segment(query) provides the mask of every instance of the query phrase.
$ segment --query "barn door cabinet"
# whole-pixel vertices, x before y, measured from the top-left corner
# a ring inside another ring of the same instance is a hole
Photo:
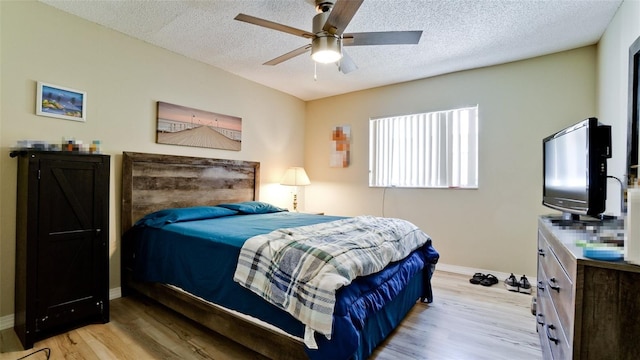
[[[15,151],[10,154],[18,160],[17,191],[15,316],[14,329],[25,349],[31,348],[36,341],[87,323],[109,321],[108,283],[109,174],[110,170],[110,158],[106,155],[58,152]]]

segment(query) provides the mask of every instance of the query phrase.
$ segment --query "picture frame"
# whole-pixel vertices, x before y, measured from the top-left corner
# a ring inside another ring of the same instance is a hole
[[[351,125],[342,125],[340,126],[335,126],[332,131],[330,162],[330,167],[345,168],[349,166],[350,162]]]
[[[36,115],[82,122],[86,122],[86,108],[87,92],[37,81],[36,109]]]
[[[242,144],[242,119],[239,117],[217,113],[169,103],[157,101],[157,110],[156,143],[161,144],[200,147],[225,150],[240,151]]]

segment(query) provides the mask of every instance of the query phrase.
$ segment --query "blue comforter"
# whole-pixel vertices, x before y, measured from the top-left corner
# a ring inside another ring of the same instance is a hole
[[[240,250],[246,239],[281,228],[288,228],[337,220],[343,217],[326,216],[284,212],[263,214],[243,215],[226,214],[222,215],[217,213],[210,218],[182,219],[151,224],[140,222],[125,234],[123,241],[135,241],[135,257],[134,272],[137,280],[170,284],[212,302],[260,319],[278,327],[288,333],[303,338],[304,325],[290,315],[232,280]],[[430,279],[438,254],[429,242],[413,252],[404,260],[392,263],[379,273],[357,279],[348,286],[338,290],[334,316],[333,335],[330,341],[323,336],[315,335],[319,350],[307,350],[311,359],[349,359],[369,355],[360,348],[365,339],[361,337],[368,317],[382,308],[410,285],[414,286],[418,296],[430,302],[432,298]]]

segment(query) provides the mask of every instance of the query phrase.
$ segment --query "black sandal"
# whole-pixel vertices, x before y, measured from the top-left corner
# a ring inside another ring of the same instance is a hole
[[[491,286],[498,283],[498,278],[491,274],[487,274],[484,279],[480,282],[481,285],[486,286]]]
[[[469,282],[473,284],[480,284],[486,277],[486,275],[481,273],[475,273],[471,279],[469,279]]]

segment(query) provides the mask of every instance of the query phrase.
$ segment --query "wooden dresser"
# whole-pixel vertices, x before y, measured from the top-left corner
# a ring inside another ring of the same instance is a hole
[[[575,245],[577,240],[589,240],[605,232],[623,232],[621,224],[598,231],[590,225],[567,227],[554,224],[551,217],[540,217],[538,225],[538,237],[537,310],[536,321],[544,359],[638,359],[640,355],[640,267],[622,262],[612,262],[592,260],[582,256],[582,248]]]
[[[25,349],[32,347],[35,342],[56,333],[90,322],[109,322],[108,284],[109,270],[109,186],[110,156],[64,152],[13,151],[10,155],[18,159],[16,230],[16,268],[15,321],[14,328]]]

